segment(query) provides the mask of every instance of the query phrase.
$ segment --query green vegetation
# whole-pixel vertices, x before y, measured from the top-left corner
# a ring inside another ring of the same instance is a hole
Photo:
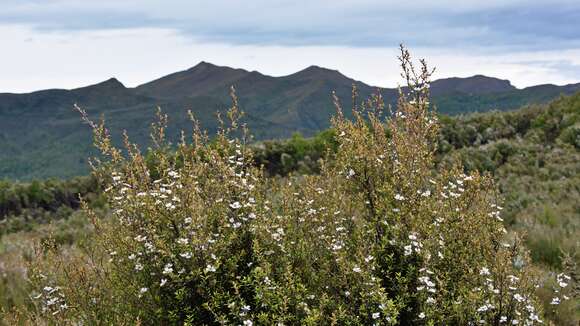
[[[509,112],[494,112],[454,117],[440,116],[441,130],[438,142],[437,163],[441,165],[460,160],[466,171],[477,171],[481,173],[491,173],[505,199],[505,209],[503,213],[506,225],[526,229],[534,260],[556,267],[560,265],[560,248],[574,254],[579,250],[577,240],[580,236],[580,179],[580,151],[578,132],[580,117],[580,93],[573,96],[561,98],[547,105],[536,105]],[[295,137],[287,141],[269,142],[257,149],[255,155],[258,165],[263,164],[270,174],[285,175],[291,171],[303,173],[317,173],[320,168],[318,159],[323,156],[326,149],[336,150],[333,132],[329,130],[310,139]]]
[[[400,60],[412,93],[401,97],[394,115],[385,114],[385,104],[378,95],[355,107],[347,117],[336,99],[337,111],[330,130],[308,140],[297,135],[287,141],[250,145],[235,95],[226,120],[212,141],[195,126],[192,138],[183,138],[174,152],[166,137],[167,118],[161,114],[153,127],[154,149],[142,155],[137,146],[126,140],[124,150],[118,149],[103,124],[91,124],[102,160],[94,172],[107,204],[108,215],[90,201],[70,217],[29,230],[6,234],[1,240],[0,251],[4,270],[0,287],[3,323],[96,324],[230,324],[257,325],[277,323],[286,325],[367,324],[387,325],[494,324],[535,324],[539,319],[574,326],[578,319],[578,274],[575,260],[565,258],[562,267],[538,254],[544,266],[533,265],[518,230],[554,230],[549,236],[571,239],[577,231],[577,215],[562,217],[566,209],[578,209],[573,202],[577,173],[568,171],[557,174],[552,167],[568,160],[567,153],[577,153],[578,96],[560,99],[547,108],[535,107],[508,114],[488,114],[439,120],[429,109],[428,68],[414,71],[404,48]],[[534,185],[532,178],[539,178],[538,194],[571,205],[543,205],[531,224],[519,212],[538,209],[533,193],[506,193],[507,186],[521,189]],[[19,187],[35,207],[50,201],[38,183]],[[563,175],[571,178],[565,195],[556,186]],[[500,178],[499,187],[508,197],[504,203],[494,185],[493,176]],[[551,162],[542,150],[548,153],[568,151]],[[545,274],[541,268],[562,268],[556,275]],[[30,245],[37,238],[44,239],[38,247]],[[25,247],[16,246],[21,238]]]
[[[494,112],[452,117],[440,116],[441,125],[437,159],[439,163],[460,159],[466,170],[492,174],[505,199],[504,219],[507,225],[528,232],[527,240],[534,261],[556,268],[561,265],[561,249],[577,256],[580,216],[579,190],[580,180],[580,126],[580,94],[564,97],[546,105],[536,105],[509,112]],[[6,181],[0,183],[0,234],[21,229],[30,229],[34,224],[65,217],[79,207],[78,194],[92,204],[99,191],[95,179],[82,177],[63,182],[55,180],[23,184]],[[264,141],[252,146],[255,166],[264,166],[266,173],[271,176],[286,176],[290,174],[315,174],[320,172],[320,163],[328,150],[332,154],[338,149],[334,131],[329,129],[310,138],[305,138],[297,134],[285,141]],[[94,205],[103,205],[98,201]]]
[[[0,236],[22,230],[32,230],[36,225],[67,218],[76,210],[80,209],[80,197],[89,202],[93,208],[104,207],[104,199],[101,194],[100,188],[96,179],[92,177],[78,177],[65,181],[52,179],[44,181],[33,181],[29,183],[17,183],[5,181],[0,181]]]
[[[90,131],[79,122],[77,113],[72,109],[75,103],[86,109],[93,118],[106,117],[116,145],[121,146],[122,130],[130,130],[132,139],[144,149],[150,141],[149,130],[156,107],[160,106],[172,119],[167,135],[168,139],[174,143],[178,142],[181,130],[191,131],[186,109],[191,109],[205,130],[214,135],[217,130],[216,110],[225,114],[229,100],[227,87],[234,84],[241,99],[240,105],[246,114],[244,120],[251,129],[255,140],[291,138],[293,131],[309,137],[330,127],[330,119],[334,113],[331,97],[333,91],[343,103],[351,103],[351,87],[355,84],[362,99],[374,94],[375,88],[347,77],[336,71],[313,66],[288,76],[272,77],[255,72],[216,66],[203,62],[191,69],[166,76],[135,88],[127,88],[116,79],[111,79],[95,85],[71,90],[48,90],[25,94],[0,94],[0,177],[27,181],[37,178],[69,178],[90,173],[86,158],[96,154],[92,146]],[[580,89],[580,84],[563,86],[543,85],[517,90],[508,81],[482,76],[436,80],[432,84],[432,100],[437,106],[440,113],[453,115],[492,110],[512,110],[531,103],[545,103],[563,94],[571,94]],[[384,102],[395,106],[398,93],[397,89],[380,89]],[[350,110],[344,114],[352,119]]]
[[[544,263],[555,267],[561,264],[559,251],[564,250],[576,256],[576,261],[579,262],[580,216],[580,151],[576,134],[580,120],[580,93],[570,97],[560,99],[545,106],[538,106],[503,114],[486,114],[467,117],[456,120],[463,128],[454,128],[446,138],[471,139],[473,145],[465,144],[458,141],[450,144],[453,149],[449,150],[447,157],[459,157],[468,170],[488,171],[493,174],[501,191],[505,198],[504,218],[507,225],[526,231],[528,245],[532,251],[532,257],[535,261]]]

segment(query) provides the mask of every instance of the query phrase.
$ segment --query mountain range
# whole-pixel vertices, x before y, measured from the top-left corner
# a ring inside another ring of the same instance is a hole
[[[235,85],[242,109],[246,112],[245,120],[257,140],[289,137],[292,133],[299,132],[308,136],[329,126],[329,119],[335,113],[330,94],[334,90],[346,107],[350,107],[352,84],[357,85],[361,100],[379,89],[387,103],[395,103],[398,93],[396,89],[374,87],[348,77],[335,70],[312,66],[290,75],[279,77],[268,76],[257,72],[218,66],[203,61],[190,69],[165,76],[134,88],[128,88],[114,78],[89,86],[70,90],[52,89],[23,94],[0,93],[0,178],[23,179],[54,177],[70,177],[88,172],[86,157],[95,154],[91,144],[92,140],[89,128],[81,123],[79,114],[72,109],[75,103],[82,107],[94,118],[104,117],[115,140],[125,128],[133,141],[145,147],[149,138],[149,127],[154,118],[155,109],[159,106],[169,115],[171,128],[167,131],[172,139],[177,139],[179,130],[190,130],[190,123],[186,113],[189,109],[211,135],[217,128],[216,111],[224,112],[230,106],[229,87]],[[432,100],[440,113],[452,115],[481,111],[514,109],[524,105],[545,103],[563,94],[570,94],[580,90],[580,83],[561,86],[547,84],[520,89],[513,86],[509,81],[480,75],[466,78],[451,78],[435,80],[431,86]]]

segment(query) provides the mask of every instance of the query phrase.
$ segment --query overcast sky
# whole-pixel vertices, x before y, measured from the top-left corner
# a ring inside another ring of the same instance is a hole
[[[95,83],[113,77],[132,87],[170,73],[189,68],[201,61],[258,71],[275,76],[290,74],[313,64],[339,70],[346,75],[372,85],[394,87],[400,81],[396,58],[398,44],[402,42],[408,45],[416,57],[424,57],[437,68],[436,78],[482,74],[510,80],[517,87],[546,83],[562,84],[580,82],[580,0],[525,1],[521,0],[406,1],[352,0],[255,0],[237,1],[215,0],[102,0],[98,1],[60,0],[0,0],[0,92],[25,92],[47,88],[72,88]]]

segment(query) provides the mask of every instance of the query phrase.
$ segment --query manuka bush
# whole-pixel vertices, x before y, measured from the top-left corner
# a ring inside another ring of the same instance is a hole
[[[96,143],[106,159],[95,165],[95,173],[104,184],[112,216],[100,220],[91,212],[95,226],[95,239],[84,257],[69,257],[66,264],[57,264],[62,258],[49,250],[50,264],[37,264],[32,272],[38,309],[30,316],[60,324],[125,324],[324,325],[328,324],[399,325],[465,325],[474,324],[511,325],[540,323],[541,312],[535,298],[536,276],[516,234],[509,234],[502,225],[501,204],[490,177],[464,173],[458,166],[435,170],[434,163],[439,123],[429,105],[429,71],[424,62],[415,70],[406,49],[402,49],[400,60],[408,87],[401,91],[396,112],[388,112],[379,94],[353,108],[353,120],[346,119],[336,98],[337,114],[332,123],[339,146],[332,160],[323,161],[319,175],[270,179],[254,165],[235,96],[227,121],[211,142],[195,123],[192,140],[183,138],[176,155],[171,153],[164,137],[166,118],[160,114],[159,123],[153,126],[155,147],[147,159],[126,139],[126,153],[113,147],[105,127],[93,124]],[[560,274],[558,301],[569,299],[563,292],[571,280]]]

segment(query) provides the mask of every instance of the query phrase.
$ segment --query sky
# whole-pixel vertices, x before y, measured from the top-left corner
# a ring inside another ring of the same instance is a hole
[[[114,76],[130,88],[173,72],[187,69],[202,61],[232,67],[258,71],[271,76],[287,75],[313,65],[336,69],[348,76],[375,86],[394,87],[401,81],[396,58],[399,44],[404,43],[416,58],[424,58],[437,69],[434,78],[463,77],[481,74],[509,80],[518,87],[549,83],[561,85],[580,82],[580,0],[527,1],[523,0],[465,0],[461,1],[441,0],[390,1],[386,0],[228,0],[99,0],[0,0],[0,92],[26,92],[49,88],[73,88],[97,83]]]

